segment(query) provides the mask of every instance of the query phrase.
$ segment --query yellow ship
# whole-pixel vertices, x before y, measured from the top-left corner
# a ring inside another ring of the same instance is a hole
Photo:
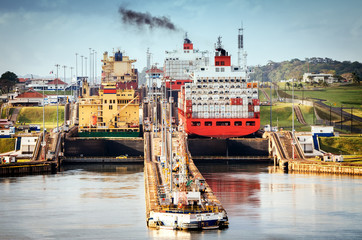
[[[81,137],[139,137],[139,97],[137,92],[138,80],[138,71],[131,66],[137,60],[132,60],[127,56],[125,56],[119,51],[112,56],[108,56],[107,52],[103,53],[102,78],[101,85],[98,96],[90,96],[90,89],[87,82],[83,80],[82,96],[79,100],[79,126],[78,135]]]

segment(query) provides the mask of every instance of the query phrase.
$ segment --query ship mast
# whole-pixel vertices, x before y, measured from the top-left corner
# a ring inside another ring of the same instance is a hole
[[[242,22],[241,24],[241,28],[238,29],[238,67],[243,69],[243,70],[245,73],[246,79],[247,77],[247,53],[244,49],[243,40],[243,32],[244,30]],[[242,58],[243,56],[243,60],[242,62]]]

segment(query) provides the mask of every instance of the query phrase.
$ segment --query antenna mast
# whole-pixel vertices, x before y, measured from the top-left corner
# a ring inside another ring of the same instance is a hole
[[[241,22],[241,28],[238,29],[238,67],[241,67],[241,54],[244,52],[243,47],[243,25]]]

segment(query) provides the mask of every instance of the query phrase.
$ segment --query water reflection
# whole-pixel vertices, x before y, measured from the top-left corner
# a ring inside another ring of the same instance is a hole
[[[362,176],[319,174],[300,174],[268,173],[268,165],[242,164],[209,164],[195,163],[228,213],[230,225],[229,229],[197,232],[177,232],[165,230],[149,230],[146,225],[143,165],[73,165],[65,166],[62,172],[54,175],[33,175],[20,177],[0,178],[0,239],[161,239],[325,239],[361,239],[362,231],[358,223],[362,221],[362,212],[359,207],[362,196]]]

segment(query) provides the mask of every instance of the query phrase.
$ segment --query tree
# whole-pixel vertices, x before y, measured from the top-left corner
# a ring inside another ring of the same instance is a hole
[[[288,86],[289,91],[290,89],[291,84],[288,82],[286,82],[286,86]]]
[[[16,74],[12,72],[8,71],[1,75],[0,82],[0,87],[2,92],[5,93],[9,93],[10,91],[10,89],[12,89],[18,81],[18,78]]]
[[[353,72],[352,75],[352,81],[354,84],[358,84],[359,85],[360,84],[360,80],[361,80],[357,73],[355,72]]]

